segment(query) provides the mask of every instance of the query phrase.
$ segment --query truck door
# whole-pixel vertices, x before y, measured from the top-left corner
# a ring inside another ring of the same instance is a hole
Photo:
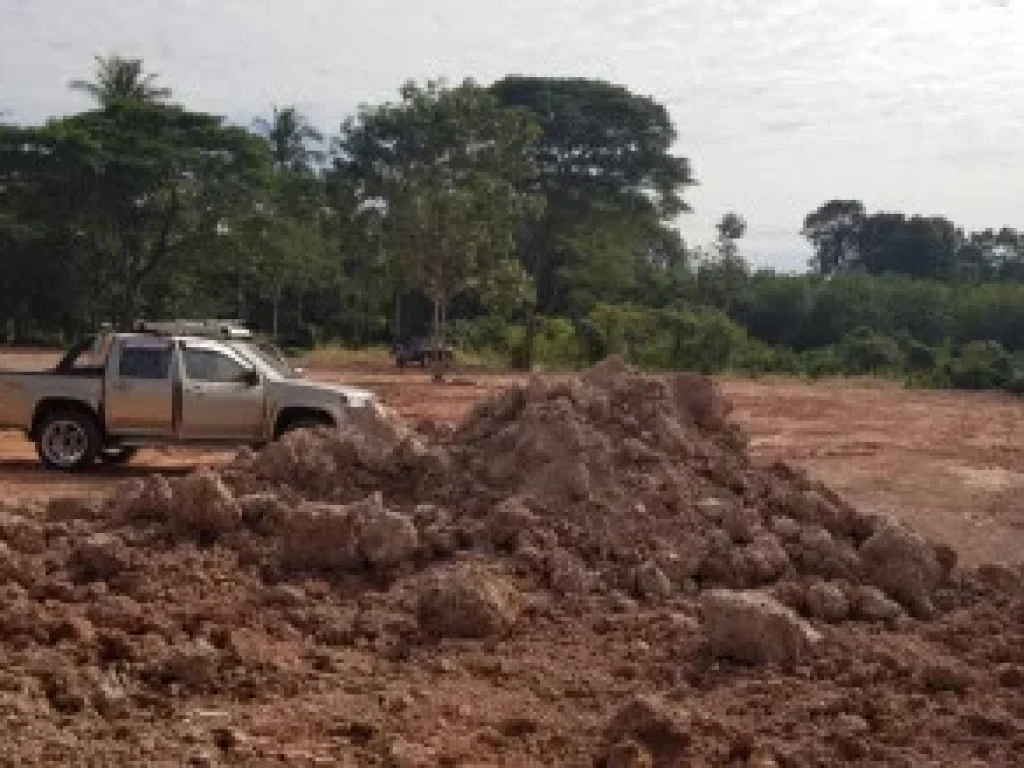
[[[173,345],[169,339],[142,337],[121,339],[114,347],[108,359],[104,406],[106,428],[110,434],[120,436],[141,436],[167,438],[173,436],[174,426],[172,399]]]
[[[235,353],[217,342],[188,340],[181,342],[182,378],[182,392],[181,437],[187,439],[224,440],[259,440],[263,434],[265,389],[261,378]]]

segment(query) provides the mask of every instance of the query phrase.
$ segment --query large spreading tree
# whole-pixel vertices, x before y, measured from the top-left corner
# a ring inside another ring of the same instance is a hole
[[[42,128],[0,127],[0,208],[7,210],[9,231],[25,248],[34,242],[37,252],[64,263],[76,292],[67,298],[79,308],[78,318],[92,323],[107,319],[126,326],[137,318],[147,288],[200,260],[205,245],[216,236],[218,224],[232,212],[225,210],[229,187],[250,185],[267,162],[264,144],[244,130],[225,126],[221,118],[161,104],[127,100],[48,124]]]
[[[662,226],[688,209],[682,194],[694,181],[688,160],[673,153],[677,134],[667,109],[651,98],[634,94],[624,87],[597,80],[510,76],[494,84],[489,91],[505,106],[525,111],[541,126],[540,136],[531,149],[530,161],[546,206],[543,218],[520,239],[520,255],[536,286],[535,311],[541,313],[565,312],[576,302],[571,294],[586,275],[590,293],[623,284],[623,270],[632,268],[637,254],[649,249],[651,243],[663,241]],[[605,275],[601,285],[594,286],[593,276]]]
[[[432,331],[436,343],[444,338],[447,309],[454,297],[477,286],[514,247],[516,236],[537,202],[530,189],[531,171],[529,152],[537,133],[535,124],[521,112],[503,108],[493,96],[470,80],[450,88],[438,82],[402,87],[400,102],[362,110],[359,117],[343,125],[335,173],[358,178],[363,204],[378,206],[382,213],[382,236],[393,261],[393,268],[402,272],[425,293],[433,308]]]

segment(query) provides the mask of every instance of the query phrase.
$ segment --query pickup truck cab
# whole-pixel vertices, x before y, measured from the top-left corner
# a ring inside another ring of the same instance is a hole
[[[168,323],[136,333],[104,333],[72,348],[52,372],[0,373],[0,428],[18,428],[34,441],[40,458],[47,468],[69,471],[86,468],[98,460],[114,463],[126,461],[142,445],[175,443],[262,445],[293,429],[343,424],[350,408],[380,408],[373,394],[364,390],[309,381],[287,365],[281,356],[240,328],[209,321],[200,324]]]

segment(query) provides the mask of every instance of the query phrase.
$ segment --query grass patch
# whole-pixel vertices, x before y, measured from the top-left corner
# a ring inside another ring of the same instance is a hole
[[[383,346],[375,346],[355,349],[342,347],[337,345],[324,345],[316,348],[304,354],[301,359],[303,364],[313,367],[379,366],[384,365],[394,365],[394,360],[388,348]]]
[[[323,345],[299,356],[300,365],[315,368],[360,367],[396,367],[394,359],[388,347],[382,346],[375,346],[360,348],[348,348],[337,345]],[[477,352],[456,350],[456,368],[495,371],[508,370],[508,362],[502,355],[492,352]],[[413,365],[411,369],[416,370],[419,366]]]

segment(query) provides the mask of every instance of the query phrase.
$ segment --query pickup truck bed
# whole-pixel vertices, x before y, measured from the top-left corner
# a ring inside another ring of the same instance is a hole
[[[69,373],[39,372],[20,372],[0,373],[0,427],[17,427],[30,431],[33,413],[39,402],[52,398],[71,398],[92,408],[98,412],[102,401],[104,383],[102,371],[98,372],[80,370]]]

